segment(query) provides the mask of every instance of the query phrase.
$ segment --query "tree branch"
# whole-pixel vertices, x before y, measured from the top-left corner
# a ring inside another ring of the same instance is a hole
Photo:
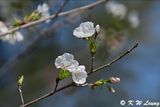
[[[107,1],[108,0],[99,0],[95,2],[88,5],[77,8],[64,12],[58,13],[57,15],[57,13],[45,18],[37,20],[38,21],[34,21],[26,24],[12,29],[5,33],[0,33],[0,37],[14,32],[18,30],[33,26],[33,25],[37,25],[37,24],[45,22],[46,20],[53,19],[58,16],[65,16],[75,12],[82,11],[95,7],[97,5]]]
[[[41,100],[49,97],[50,96],[51,96],[60,91],[70,87],[73,86],[78,86],[74,84],[74,82],[73,82],[71,83],[70,83],[54,91],[52,91],[38,98],[27,103],[23,105],[21,105],[21,107],[25,107],[37,102]],[[92,71],[94,72],[89,72],[88,75],[90,75],[106,67],[109,67],[113,64],[121,59],[125,56],[132,52],[137,46],[138,48],[138,43],[136,43],[133,47],[128,50],[120,56],[116,58],[107,64],[104,65],[97,68]],[[57,85],[59,84],[57,83],[56,83]]]
[[[53,95],[58,92],[62,90],[70,87],[74,85],[73,81],[72,83],[66,85],[60,88],[53,92],[52,90],[51,92],[44,95],[36,99],[29,102],[25,104],[20,106],[21,107],[26,107],[39,101]]]
[[[60,79],[58,77],[56,80],[56,84],[54,89],[53,92],[54,93],[57,89]]]
[[[92,71],[94,72],[98,71],[104,68],[109,67],[116,62],[121,59],[125,56],[129,54],[131,52],[137,47],[138,47],[138,43],[137,42],[134,46],[120,56],[116,58],[110,62],[95,69]]]

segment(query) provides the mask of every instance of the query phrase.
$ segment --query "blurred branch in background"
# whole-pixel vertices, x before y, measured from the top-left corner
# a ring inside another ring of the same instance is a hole
[[[90,9],[98,5],[99,4],[103,3],[104,2],[108,0],[99,0],[101,1],[97,1],[88,5],[84,6],[71,10],[64,12],[62,12],[56,15],[58,16],[55,17],[55,13],[54,15],[54,18],[65,15],[68,16],[68,17],[67,17],[61,22],[57,22],[52,25],[52,27],[51,27],[45,31],[42,32],[40,36],[36,36],[28,42],[25,48],[18,54],[13,57],[1,67],[0,72],[1,70],[0,79],[6,72],[7,74],[7,71],[11,69],[16,63],[17,62],[25,56],[30,52],[34,50],[33,46],[40,41],[43,40],[44,36],[45,35],[49,33],[50,32],[55,32],[55,30],[56,30],[63,26],[65,23],[72,24],[68,19],[69,16],[68,15],[72,14],[73,13],[79,12],[80,13],[75,15],[78,15],[82,13],[86,10]],[[27,26],[28,27],[32,25],[32,23],[31,21],[31,25]],[[19,30],[20,29],[17,29],[13,31]],[[22,28],[26,28],[27,27],[22,27]],[[64,4],[66,4],[65,1]],[[63,4],[62,7],[64,7]],[[73,17],[75,16],[70,16],[72,17]],[[60,10],[62,10],[61,8]],[[34,23],[33,25],[35,25]],[[23,26],[25,26],[24,24]],[[9,32],[11,32],[10,30]],[[1,37],[1,33],[0,35]]]
[[[59,28],[57,24],[55,24],[55,26],[50,28],[47,30],[42,32],[40,36],[36,36],[28,42],[28,43],[23,51],[22,51],[18,54],[17,54],[5,64],[4,64],[0,70],[1,72],[0,79],[2,75],[3,77],[3,73],[4,75],[6,71],[7,72],[11,67],[12,69],[12,65],[13,67],[15,63],[16,64],[17,61],[22,58],[26,55],[33,50],[34,50],[33,45],[37,43],[41,40],[42,40],[44,34],[45,35],[49,32],[54,31],[55,28]],[[63,4],[62,5],[55,15],[55,17],[53,19],[57,18],[59,13],[63,10],[64,6],[66,5],[69,0],[64,0]]]
[[[54,91],[52,91],[44,95],[29,102],[25,104],[21,105],[21,107],[26,107],[30,105],[40,101],[41,100],[49,97],[50,96],[51,96],[60,91],[73,86],[76,87],[78,86],[73,82],[66,85],[58,89],[57,88],[58,85],[60,80],[56,80],[56,85],[54,89]],[[133,47],[129,49],[121,55],[118,57],[114,59],[110,62],[95,69],[93,69],[93,71],[88,72],[88,75],[90,75],[104,68],[109,67],[113,64],[120,60],[121,59],[125,56],[132,52],[137,46],[138,48],[138,43],[136,43]]]
[[[34,21],[23,25],[12,29],[5,33],[0,34],[0,36],[4,36],[5,35],[10,34],[18,30],[29,27],[35,25],[36,25],[40,23],[44,22],[49,19],[53,19],[58,16],[65,16],[70,14],[74,12],[80,12],[85,10],[88,9],[95,7],[97,5],[107,1],[108,0],[101,0],[97,1],[91,4],[84,6],[74,9],[64,12],[58,13],[57,15],[57,13],[45,18],[37,20],[38,21]]]

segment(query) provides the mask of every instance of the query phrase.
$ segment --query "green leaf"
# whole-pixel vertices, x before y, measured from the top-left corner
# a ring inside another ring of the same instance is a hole
[[[62,80],[71,76],[71,73],[69,71],[62,69],[61,69],[59,73],[59,79],[61,79]]]

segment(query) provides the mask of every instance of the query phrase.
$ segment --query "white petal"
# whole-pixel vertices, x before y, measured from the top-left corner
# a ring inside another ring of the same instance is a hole
[[[0,33],[4,33],[8,31],[8,27],[4,24],[6,23],[0,21]],[[1,37],[0,38],[1,39],[4,41],[8,40],[9,36],[10,35],[6,35]]]
[[[41,18],[45,18],[49,16],[50,16],[49,9],[49,8],[48,4],[44,3],[42,4],[44,5],[38,5],[37,10],[40,14],[41,12],[42,17],[41,15]],[[48,23],[52,20],[46,20],[46,23]]]
[[[5,25],[6,24],[0,21],[0,33],[4,33],[8,31],[8,27]]]
[[[86,82],[86,78],[83,78],[79,80],[77,79],[72,75],[72,77],[73,81],[77,84],[84,84]]]
[[[85,34],[80,30],[82,28],[79,27],[77,28],[73,31],[73,35],[74,35],[79,38],[83,38]]]
[[[93,35],[95,32],[94,23],[92,22],[88,22],[90,21],[82,23],[80,25],[82,29],[82,31],[85,35],[89,37]]]
[[[56,68],[60,68],[64,66],[63,65],[62,60],[63,62],[62,56],[58,56],[55,61],[55,64]]]
[[[68,70],[71,72],[73,71],[73,69],[77,68],[78,64],[79,65],[78,61],[74,60],[74,56],[73,55],[68,53],[64,53],[63,55],[57,57],[55,61],[55,64],[56,68],[60,68]]]
[[[87,72],[85,70],[85,66],[81,65],[80,66],[79,65],[77,69],[78,71],[82,71]]]
[[[81,65],[82,66],[78,66],[76,70],[73,72],[72,73],[72,77],[73,81],[77,84],[84,84],[86,81],[87,76],[87,72],[85,70],[85,66]]]
[[[67,70],[71,72],[74,72],[77,68],[79,64],[78,61],[74,60],[70,63],[69,63],[68,67],[66,67]]]
[[[82,23],[78,26],[80,27],[78,27],[73,31],[73,35],[79,38],[91,37],[95,32],[94,23],[92,22],[87,21],[87,22]]]
[[[15,31],[16,41],[19,41],[17,42],[22,41],[23,41],[23,37],[22,33],[17,31],[16,33]]]
[[[44,3],[43,2],[42,9],[43,7],[43,11],[48,11],[49,9],[49,8],[48,4]]]
[[[37,11],[41,13],[42,11],[42,7],[43,6],[39,5],[38,4]]]
[[[72,78],[75,83],[80,84],[84,84],[86,81],[87,73],[85,72],[75,72],[77,73],[72,73]]]
[[[75,59],[73,58],[75,57],[71,54],[69,53],[65,53],[61,56],[64,58],[68,61]]]

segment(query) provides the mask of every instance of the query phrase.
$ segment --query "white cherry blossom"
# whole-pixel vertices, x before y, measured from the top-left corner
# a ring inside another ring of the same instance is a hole
[[[77,67],[79,65],[78,61],[74,60],[74,56],[72,54],[68,53],[64,53],[63,55],[57,57],[55,61],[55,65],[57,69],[58,68],[64,69],[70,71],[70,72],[74,70],[76,66]]]
[[[18,32],[15,32],[12,34],[5,35],[1,37],[0,38],[3,42],[4,41],[11,43],[9,44],[15,44],[17,42],[23,41],[23,37],[22,33],[21,33],[17,31]],[[8,31],[8,27],[2,22],[0,22],[0,33],[6,33]]]
[[[84,84],[86,81],[87,76],[87,72],[85,70],[85,66],[81,65],[80,66],[76,66],[78,67],[73,71],[72,72],[72,77],[73,81],[77,84]]]
[[[138,14],[136,11],[132,11],[130,12],[129,12],[128,16],[128,20],[131,25],[132,28],[137,28],[139,26],[140,22]]]
[[[3,23],[1,20],[0,23],[0,33],[6,33],[8,31],[8,27],[4,24],[6,23]]]
[[[106,3],[105,7],[108,13],[112,14],[114,17],[120,17],[118,18],[123,19],[125,16],[127,12],[127,10],[126,6],[120,3],[112,1],[110,1]]]
[[[41,12],[42,17],[41,15],[41,18],[45,18],[49,16],[50,16],[49,9],[49,8],[48,4],[44,3],[42,5],[38,5],[37,10],[40,14]],[[51,20],[47,20],[46,23],[49,23],[50,21]]]
[[[6,41],[10,43],[11,44],[15,44],[17,42],[23,41],[23,37],[22,33],[19,32],[15,32],[15,33],[7,35],[3,37],[2,38],[3,41]]]
[[[55,64],[56,68],[60,68],[66,70],[67,70],[72,74],[72,78],[75,83],[78,84],[84,84],[86,81],[87,76],[87,72],[85,70],[85,66],[81,65],[79,67],[79,65],[78,61],[74,60],[74,56],[73,55],[68,53],[64,53],[63,55],[57,57],[55,61]]]
[[[78,38],[84,38],[91,37],[94,33],[95,35],[95,30],[94,23],[89,21],[82,23],[78,26],[80,27],[76,27],[78,28],[74,29],[73,34],[75,36]]]

